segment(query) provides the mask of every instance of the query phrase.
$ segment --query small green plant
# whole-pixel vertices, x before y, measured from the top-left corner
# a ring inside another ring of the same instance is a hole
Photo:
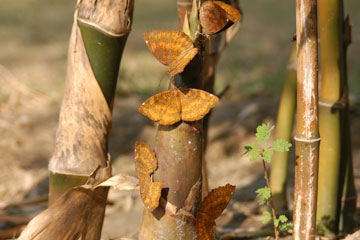
[[[269,125],[264,123],[256,128],[256,142],[249,144],[245,147],[246,151],[243,155],[250,157],[250,161],[254,161],[258,158],[262,160],[264,169],[264,175],[267,185],[266,187],[260,188],[256,190],[259,205],[263,205],[270,202],[272,214],[268,211],[265,210],[263,213],[264,218],[263,223],[265,224],[272,219],[273,221],[275,235],[275,239],[279,239],[279,231],[282,232],[289,230],[293,225],[288,219],[285,215],[280,215],[277,219],[272,196],[269,179],[267,171],[266,163],[270,163],[273,155],[274,151],[281,152],[288,151],[292,145],[288,142],[282,139],[275,140],[271,146],[268,142],[270,138],[272,130],[274,129],[274,126]]]

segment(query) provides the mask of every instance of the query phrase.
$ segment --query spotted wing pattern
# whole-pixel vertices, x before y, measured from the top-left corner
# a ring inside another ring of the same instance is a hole
[[[153,151],[150,146],[146,144],[141,142],[137,142],[135,146],[135,166],[139,181],[141,197],[145,207],[151,211],[158,207],[161,194],[161,190],[164,182],[153,182],[151,178],[151,174],[156,170],[157,166],[157,160]]]
[[[241,16],[238,10],[232,7],[232,6],[221,1],[206,1],[201,4],[200,10],[200,22],[204,33],[208,35],[214,34],[224,29],[229,26],[228,22],[235,23]]]
[[[215,233],[213,227],[215,224],[215,219],[220,216],[223,210],[225,209],[229,202],[236,187],[228,184],[225,186],[219,187],[211,191],[205,199],[201,202],[198,210],[196,223],[197,227],[197,235],[199,240],[215,240]]]
[[[148,47],[157,60],[168,67],[168,72],[171,77],[177,74],[182,72],[186,66],[194,57],[198,53],[198,49],[194,47],[193,43],[189,37],[184,33],[180,31],[175,30],[171,31],[167,30],[151,30],[144,33],[143,37]]]
[[[139,112],[146,116],[152,120],[162,125],[170,125],[182,120],[187,121],[194,121],[202,119],[216,104],[218,98],[210,93],[197,89],[192,89],[187,88],[181,89],[168,90],[161,93],[155,95],[146,100],[143,104],[138,107]]]

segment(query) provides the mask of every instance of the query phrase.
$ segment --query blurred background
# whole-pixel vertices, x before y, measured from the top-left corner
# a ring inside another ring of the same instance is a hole
[[[65,83],[67,50],[76,0],[1,0],[0,15],[0,161],[2,168],[0,175],[0,215],[2,203],[47,195],[47,163],[53,151],[59,111]],[[278,103],[285,75],[287,62],[292,48],[291,38],[295,32],[295,0],[241,0],[241,7],[244,14],[243,23],[237,35],[228,46],[222,56],[217,68],[215,92],[220,92],[229,85],[230,89],[215,109],[212,117],[209,135],[210,145],[206,156],[208,163],[210,183],[211,188],[228,183],[236,184],[237,188],[231,213],[233,218],[238,219],[236,225],[228,224],[225,216],[220,225],[230,228],[254,228],[257,213],[254,189],[264,185],[261,163],[250,164],[247,159],[242,159],[243,146],[252,141],[256,126],[263,122],[275,123]],[[113,174],[120,172],[135,175],[133,160],[133,149],[135,141],[140,140],[152,144],[155,136],[156,126],[136,111],[137,106],[148,97],[165,89],[168,83],[166,68],[155,59],[147,48],[141,36],[143,32],[152,29],[177,29],[176,1],[162,0],[136,0],[135,5],[133,26],[122,58],[113,114],[113,128],[111,136],[110,151],[114,165]],[[358,63],[360,55],[360,0],[344,0],[346,13],[350,15],[353,26],[353,41],[348,50],[348,71],[350,90],[353,142],[356,184],[360,187],[360,83],[360,68]],[[112,204],[107,210],[104,228],[104,239],[115,239],[120,236],[132,237],[136,235],[141,220],[142,206],[137,192],[121,192],[111,191],[109,199]],[[46,207],[46,203],[16,210],[18,214],[31,217]],[[0,220],[0,230],[11,227],[13,223]],[[294,182],[291,176],[289,186]],[[293,194],[289,191],[290,200]]]

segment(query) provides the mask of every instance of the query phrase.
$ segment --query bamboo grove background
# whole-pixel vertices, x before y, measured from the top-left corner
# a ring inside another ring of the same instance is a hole
[[[24,196],[42,196],[46,191],[47,163],[53,151],[59,108],[64,89],[64,79],[66,68],[66,56],[71,25],[75,5],[74,1],[19,0],[15,1],[3,0],[0,11],[0,161],[6,168],[0,175],[0,201],[19,200]],[[222,91],[227,85],[232,85],[218,109],[214,109],[213,130],[210,134],[210,148],[208,152],[209,182],[211,188],[230,182],[240,187],[233,198],[249,206],[254,196],[253,189],[262,185],[261,166],[250,167],[245,160],[239,157],[243,145],[249,142],[257,124],[268,121],[274,122],[276,118],[277,104],[285,77],[287,61],[293,46],[290,40],[295,31],[295,1],[257,0],[243,0],[240,5],[244,13],[242,28],[224,52],[218,65],[215,93]],[[135,0],[134,23],[123,55],[114,108],[113,126],[109,150],[114,162],[113,171],[134,174],[133,158],[133,147],[136,140],[153,141],[154,129],[152,123],[136,112],[136,105],[151,95],[167,88],[167,78],[164,67],[156,61],[146,47],[141,37],[142,33],[150,29],[176,29],[177,23],[176,1],[153,1]],[[360,21],[360,3],[356,0],[345,0],[345,13],[350,15],[353,25],[353,41],[347,52],[353,140],[354,146],[360,142],[359,134],[360,94],[360,69],[357,64],[360,53],[360,29],[357,25]],[[135,193],[110,193],[110,201],[115,201],[115,206],[109,210],[104,227],[105,236],[131,235],[141,220],[141,203]],[[359,165],[360,151],[354,147],[355,176],[359,187]],[[244,220],[245,216],[251,215],[234,206],[239,220],[243,226],[255,224]],[[116,224],[123,224],[129,219],[135,226],[116,233]],[[247,173],[231,172],[231,168],[244,169],[251,169],[252,175]],[[290,186],[293,179],[290,171]],[[229,167],[222,166],[227,161]],[[120,208],[121,214],[115,215]],[[122,199],[118,203],[113,199]],[[35,213],[38,209],[28,211]],[[290,189],[289,196],[293,195]]]

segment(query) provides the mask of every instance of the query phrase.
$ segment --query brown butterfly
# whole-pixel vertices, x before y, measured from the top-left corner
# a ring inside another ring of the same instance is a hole
[[[168,90],[155,95],[146,100],[143,104],[138,107],[139,112],[146,116],[152,120],[162,125],[170,125],[182,120],[185,121],[194,121],[202,119],[216,104],[218,100],[218,97],[205,91],[197,89],[185,88],[181,89]]]
[[[185,68],[188,64],[195,56],[198,52],[198,49],[194,47],[193,43],[189,37],[184,33],[176,30],[172,31],[166,30],[151,30],[144,33],[143,37],[148,47],[157,60],[168,67],[168,75],[173,76],[184,71]]]
[[[232,6],[221,1],[209,1],[202,2],[200,9],[200,23],[202,27],[202,31],[207,35],[215,34],[216,33],[227,28],[237,21],[238,21],[241,16],[238,10],[232,7]]]
[[[141,197],[145,207],[151,211],[158,207],[161,194],[161,190],[164,182],[153,182],[151,178],[151,174],[157,169],[157,160],[153,151],[150,146],[142,142],[137,142],[135,146],[135,166],[139,181]]]
[[[196,224],[197,230],[197,236],[199,240],[215,240],[216,238],[213,226],[215,225],[215,219],[219,217],[228,204],[230,200],[235,189],[235,186],[228,184],[225,186],[216,188],[210,192],[200,204],[197,214]]]

